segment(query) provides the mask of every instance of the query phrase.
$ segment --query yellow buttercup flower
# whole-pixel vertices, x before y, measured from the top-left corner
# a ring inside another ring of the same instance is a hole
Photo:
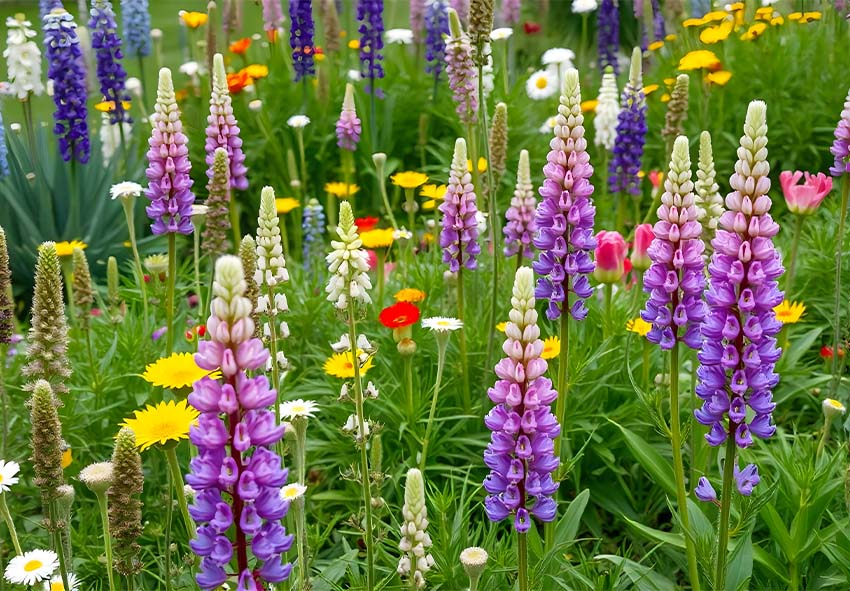
[[[55,243],[56,252],[59,257],[63,257],[72,256],[74,249],[78,248],[83,251],[87,248],[87,244],[78,240],[73,240],[71,241],[64,241]]]
[[[804,12],[798,20],[801,24],[808,23],[814,21],[821,20],[822,16],[821,12],[813,11],[815,12]]]
[[[115,111],[116,105],[115,101],[103,101],[96,104],[95,107],[96,110],[102,112],[110,112]],[[121,101],[122,110],[126,111],[130,109],[131,105],[130,101]]]
[[[715,70],[721,68],[721,62],[713,52],[708,50],[695,50],[688,53],[680,59],[678,69],[682,71],[701,69]]]
[[[765,6],[757,9],[755,13],[755,18],[758,20],[765,20],[769,21],[773,17],[774,9],[770,6]]]
[[[745,6],[744,2],[738,2],[728,5],[726,8],[728,12],[737,12],[742,11],[744,10]]]
[[[661,102],[663,102],[665,103],[670,101],[671,97],[669,93],[663,93],[660,98]]]
[[[644,96],[648,96],[649,95],[655,91],[658,90],[659,86],[658,84],[652,84],[645,86],[643,89]]]
[[[243,68],[239,73],[243,73],[253,80],[261,79],[267,77],[269,73],[269,67],[263,64],[252,64]]]
[[[178,389],[188,387],[205,376],[220,377],[220,372],[211,372],[201,368],[195,363],[194,356],[189,353],[174,353],[169,357],[162,358],[152,363],[147,365],[145,371],[142,376],[145,380],[153,385],[169,389]]]
[[[425,184],[420,190],[420,195],[429,198],[433,200],[443,200],[445,196],[447,189],[447,185]]]
[[[423,173],[412,171],[406,171],[393,174],[391,180],[393,184],[404,189],[414,189],[424,184],[428,181],[428,176]]]
[[[437,201],[433,199],[423,202],[422,207],[423,210],[429,211],[434,209],[437,205]]]
[[[598,104],[598,99],[592,99],[586,100],[581,102],[580,106],[582,113],[586,113],[593,112],[595,113],[596,108]]]
[[[676,34],[667,34],[664,40],[667,42],[672,42],[678,39]]]
[[[650,43],[648,46],[648,50],[651,51],[655,51],[662,48],[664,45],[664,41],[657,41]]]
[[[394,231],[391,227],[387,229],[374,229],[366,231],[359,235],[364,247],[371,249],[386,248],[392,245],[393,241],[393,235]]]
[[[753,40],[761,36],[761,35],[767,28],[767,24],[763,22],[758,22],[751,25],[745,33],[741,35],[741,39],[745,41]]]
[[[704,19],[706,18],[690,18],[683,21],[682,25],[686,28],[697,27],[702,26],[710,22]]]
[[[776,26],[784,24],[784,17],[780,15],[773,18],[770,22],[771,26]]]
[[[360,43],[358,39],[353,39],[348,42],[348,47],[353,50],[359,50],[360,47]]]
[[[732,72],[725,70],[718,70],[720,71],[712,72],[708,73],[705,77],[705,81],[708,83],[713,84],[720,86],[726,85],[732,76]]]
[[[136,437],[136,445],[143,451],[156,444],[162,445],[188,438],[190,426],[195,423],[200,413],[195,409],[189,406],[185,400],[161,402],[155,406],[149,405],[143,410],[134,411],[134,417],[126,419],[121,425],[132,429]]]
[[[702,43],[709,44],[714,44],[727,39],[733,30],[734,25],[733,21],[730,19],[724,21],[718,25],[704,29],[700,34],[699,38]]]
[[[501,322],[496,325],[496,329],[499,331],[504,333],[506,330],[506,322]]]
[[[478,171],[480,173],[486,172],[488,168],[488,164],[486,159],[482,157],[479,157],[477,165]],[[468,159],[467,162],[467,171],[472,173],[472,161]]]
[[[323,368],[326,374],[341,379],[349,379],[354,377],[354,357],[351,351],[341,353],[336,353],[329,357],[324,364]],[[360,369],[360,376],[364,375],[373,366],[371,357],[370,356]],[[358,349],[357,354],[360,355],[364,352]]]
[[[786,300],[774,308],[774,310],[777,319],[783,324],[793,324],[799,322],[806,309],[804,304],[800,302],[790,302]]]
[[[556,358],[560,353],[561,346],[560,339],[556,336],[545,338],[544,343],[544,348],[540,357],[546,360]]]
[[[728,13],[724,11],[720,10],[715,10],[717,11],[712,11],[708,13],[703,17],[707,23],[712,22],[722,21],[728,17]]]
[[[347,199],[355,195],[359,190],[359,186],[355,184],[347,184],[343,182],[330,182],[325,184],[325,191],[330,194],[342,199]]]
[[[300,207],[300,203],[297,199],[290,197],[284,197],[282,198],[276,198],[275,201],[276,210],[278,214],[286,214],[295,209]]]
[[[641,318],[637,316],[637,318],[630,320],[626,323],[626,329],[630,332],[635,333],[643,337],[652,329],[652,325]]]
[[[189,12],[185,11],[180,13],[180,17],[188,28],[195,29],[207,23],[208,17],[207,13],[195,12]]]
[[[394,294],[395,300],[399,302],[416,303],[423,301],[426,297],[426,292],[413,288],[403,288]]]

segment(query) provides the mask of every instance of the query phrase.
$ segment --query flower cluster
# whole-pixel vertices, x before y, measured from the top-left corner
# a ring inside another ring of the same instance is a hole
[[[424,482],[423,476],[420,470],[413,468],[408,471],[406,476],[404,497],[405,501],[402,510],[404,520],[401,527],[401,540],[398,548],[404,553],[400,559],[397,571],[402,577],[410,577],[416,589],[425,588],[425,574],[434,564],[433,557],[427,553],[432,544],[431,538],[427,532],[428,524]]]
[[[336,232],[339,239],[331,241],[332,250],[326,257],[330,276],[325,290],[328,294],[327,301],[333,302],[337,310],[346,310],[350,300],[364,304],[372,303],[368,291],[372,287],[368,273],[369,267],[367,252],[362,248],[362,243],[358,234],[358,229],[354,222],[354,216],[350,205],[346,200],[340,204],[339,221]]]
[[[598,29],[598,63],[599,71],[604,71],[609,65],[613,70],[615,76],[619,75],[618,53],[620,44],[619,33],[619,26],[620,16],[616,0],[601,0],[597,17]]]
[[[151,51],[150,13],[148,0],[121,0],[121,10],[123,29],[123,38],[127,54],[133,57],[144,57],[150,55]]]
[[[31,22],[22,18],[8,17],[5,22],[8,30],[7,39],[7,46],[3,53],[6,63],[9,85],[9,91],[20,100],[27,100],[30,93],[37,96],[44,92],[44,86],[41,80],[41,53],[37,44],[33,39],[37,34],[31,27]]]
[[[550,380],[542,375],[547,371],[547,362],[541,358],[544,345],[540,335],[535,307],[533,270],[522,266],[516,273],[509,317],[505,330],[507,337],[502,349],[509,355],[494,366],[498,381],[487,392],[495,406],[485,418],[485,424],[493,432],[484,456],[485,464],[492,470],[483,483],[487,493],[485,507],[489,520],[496,522],[513,515],[515,530],[523,534],[530,528],[532,515],[543,521],[553,521],[557,506],[552,497],[559,485],[551,478],[560,463],[553,453],[554,439],[560,432],[560,425],[548,406],[558,398]]]
[[[370,81],[366,91],[378,97],[382,96],[379,90],[374,87],[376,79],[384,78],[384,72],[382,64],[383,34],[384,29],[383,18],[383,0],[358,0],[357,9],[357,19],[360,23],[358,30],[360,34],[360,51],[361,75]]]
[[[504,255],[510,257],[521,253],[523,257],[533,258],[532,239],[536,230],[535,217],[535,212],[537,204],[530,175],[529,157],[527,150],[521,150],[519,159],[516,188],[506,215],[507,223],[503,230],[505,237]]]
[[[450,32],[445,44],[445,52],[446,70],[456,106],[456,111],[462,124],[473,124],[477,122],[479,106],[478,101],[478,75],[473,56],[473,50],[468,36],[462,29],[457,12],[449,9],[449,24]]]
[[[262,16],[264,24],[264,28],[270,41],[275,43],[277,36],[277,31],[283,24],[284,18],[280,0],[262,0]]]
[[[295,83],[305,77],[315,75],[314,48],[314,23],[312,15],[312,0],[290,0],[289,4],[290,26],[290,46],[292,50],[293,67],[295,74]]]
[[[263,326],[262,334],[267,338],[277,337],[286,339],[289,335],[289,328],[284,320],[273,331],[269,323],[277,323],[277,315],[288,311],[288,302],[285,294],[279,291],[279,284],[290,281],[283,253],[279,218],[277,214],[273,189],[267,186],[262,189],[256,238],[257,268],[254,275],[254,279],[262,293],[258,298],[256,312],[268,316],[268,323]],[[276,351],[276,342],[273,350],[277,353],[276,361],[281,368],[287,367],[288,363],[282,351]]]
[[[674,139],[684,133],[683,123],[687,117],[689,102],[689,83],[690,77],[686,74],[679,74],[676,79],[675,84],[670,96],[667,107],[667,112],[665,116],[665,125],[661,133],[662,137],[666,140]]]
[[[710,250],[710,241],[714,234],[724,210],[722,197],[719,193],[719,187],[715,181],[715,170],[710,133],[704,130],[700,136],[699,159],[698,163],[697,178],[695,185],[696,196],[695,201],[697,208],[697,219],[708,232],[704,231],[703,240],[706,244],[706,249]]]
[[[602,80],[595,111],[594,124],[595,131],[594,144],[603,147],[608,151],[613,150],[617,134],[616,130],[620,108],[616,77],[611,66],[606,66]]]
[[[317,267],[313,264],[323,251],[322,236],[326,221],[324,211],[317,199],[313,198],[306,205],[304,209],[302,222],[303,238],[302,254],[303,264],[306,271],[310,272]]]
[[[712,428],[706,438],[711,445],[719,445],[732,436],[738,446],[744,448],[752,444],[752,435],[768,438],[775,432],[770,416],[775,407],[771,391],[780,379],[773,369],[780,356],[776,336],[783,326],[775,317],[774,308],[784,300],[776,282],[783,272],[780,258],[771,240],[780,229],[768,213],[772,202],[768,196],[770,184],[766,145],[767,141],[766,106],[762,101],[752,101],[748,108],[734,173],[730,179],[732,191],[726,198],[727,211],[723,213],[713,244],[714,250],[709,268],[710,282],[705,295],[709,310],[702,327],[703,344],[698,356],[700,363],[696,393],[704,402],[702,408],[695,411],[697,421]],[[753,411],[754,417],[747,423],[748,408]]]
[[[700,237],[703,229],[697,219],[687,136],[678,136],[675,141],[668,174],[664,180],[665,188],[657,213],[659,220],[654,227],[654,238],[647,252],[652,263],[644,276],[644,291],[650,294],[640,318],[654,325],[646,336],[648,340],[667,350],[672,349],[680,340],[695,350],[701,346],[700,324],[705,316],[705,307],[701,297],[705,285],[703,253],[705,246]]]
[[[217,148],[224,148],[227,153],[229,168],[229,178],[230,186],[235,189],[244,190],[248,188],[247,172],[238,123],[234,115],[222,54],[215,54],[213,58],[212,87],[210,99],[210,110],[207,121],[205,148],[206,153],[207,177],[213,179],[215,152]]]
[[[843,106],[839,121],[835,130],[835,140],[830,150],[834,157],[834,164],[830,169],[830,173],[835,177],[839,177],[843,174],[850,173],[850,90],[848,94]]]
[[[618,118],[616,141],[613,151],[613,157],[609,169],[609,190],[613,193],[623,192],[638,196],[640,192],[640,181],[638,174],[640,169],[647,129],[646,115],[647,107],[642,82],[641,50],[635,47],[632,57],[629,81],[622,94],[621,109]]]
[[[426,32],[425,47],[426,73],[433,74],[435,81],[439,80],[444,66],[446,45],[444,37],[449,34],[449,27],[448,8],[445,0],[433,0],[427,5],[425,16],[425,26]]]
[[[548,300],[547,317],[553,321],[567,311],[577,320],[583,319],[588,311],[583,301],[593,293],[587,275],[595,269],[589,253],[597,247],[593,231],[595,208],[590,198],[594,189],[590,182],[593,171],[590,161],[584,131],[578,70],[570,69],[565,73],[564,90],[555,120],[554,135],[543,171],[545,177],[543,185],[539,190],[542,200],[538,205],[535,220],[538,233],[532,244],[541,252],[533,265],[535,272],[542,276],[538,281],[535,297]],[[575,300],[570,302],[569,293],[574,294]]]
[[[153,126],[147,157],[149,165],[145,172],[150,184],[144,195],[152,202],[146,209],[148,215],[153,221],[151,228],[154,234],[175,233],[192,234],[191,212],[194,196],[191,190],[193,182],[189,174],[191,163],[188,155],[187,138],[183,131],[179,108],[175,96],[171,73],[167,67],[160,70],[155,112],[151,117]]]
[[[195,383],[188,402],[202,414],[190,429],[190,440],[199,449],[186,480],[197,493],[189,511],[198,528],[196,536],[190,543],[192,550],[203,559],[196,582],[204,590],[215,589],[227,580],[230,564],[235,554],[240,589],[263,588],[263,582],[280,583],[288,578],[292,565],[282,563],[282,554],[290,549],[292,541],[281,522],[288,509],[288,504],[280,500],[280,492],[287,479],[287,471],[272,447],[283,437],[284,427],[275,424],[274,413],[265,408],[275,403],[277,395],[264,376],[249,377],[249,372],[264,368],[269,353],[254,335],[250,301],[244,297],[246,286],[240,259],[229,255],[217,259],[210,316],[206,324],[212,340],[199,343],[196,363],[209,371],[221,367],[222,382],[206,377]],[[249,547],[252,554],[260,563],[256,569],[249,566]],[[226,534],[232,528],[235,534],[232,541]]]
[[[212,174],[209,179],[207,186],[208,197],[205,203],[207,210],[204,226],[202,247],[203,253],[213,258],[230,251],[230,201],[231,197],[230,186],[229,159],[226,149],[222,147],[216,147],[213,154]]]
[[[340,116],[336,123],[337,144],[341,149],[354,152],[360,140],[361,129],[361,122],[356,113],[356,106],[354,100],[354,87],[351,83],[347,83],[346,85],[344,98]]]
[[[117,26],[113,9],[110,0],[93,0],[89,25],[91,32],[91,47],[95,52],[97,67],[97,75],[103,100],[112,103],[113,107],[109,112],[109,124],[132,122],[124,107],[124,103],[130,98],[125,89],[127,75],[121,63],[123,57],[121,40],[117,34]]]
[[[117,542],[115,546],[115,569],[120,573],[127,576],[141,572],[142,566],[139,556],[141,550],[138,540],[142,533],[142,504],[140,498],[143,488],[144,477],[140,453],[137,448],[135,434],[130,428],[123,427],[116,436],[112,458],[115,477],[108,493],[110,498],[109,511],[110,532]]]
[[[443,250],[443,262],[449,264],[449,270],[455,274],[463,267],[474,270],[477,266],[476,257],[481,252],[477,242],[478,234],[476,218],[477,211],[475,191],[470,174],[467,170],[467,152],[466,143],[463,138],[457,138],[450,171],[449,182],[444,199],[438,209],[443,213],[440,245]]]

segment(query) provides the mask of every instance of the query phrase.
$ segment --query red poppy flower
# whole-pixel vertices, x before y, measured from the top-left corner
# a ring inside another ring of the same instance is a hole
[[[375,217],[365,217],[361,218],[355,218],[355,224],[357,227],[359,232],[365,232],[375,228],[379,222],[379,218]]]
[[[379,316],[379,320],[386,328],[397,329],[412,325],[420,319],[420,310],[414,305],[407,302],[400,302],[382,310]]]
[[[531,35],[540,32],[541,28],[540,24],[530,21],[528,21],[523,24],[523,26],[525,33]]]
[[[229,46],[229,50],[235,54],[244,55],[247,50],[251,44],[252,41],[251,38],[243,38],[233,42]]]
[[[833,355],[833,347],[826,345],[821,348],[820,353],[821,357],[825,359],[832,359]],[[845,350],[840,346],[838,352],[839,357],[845,357]]]

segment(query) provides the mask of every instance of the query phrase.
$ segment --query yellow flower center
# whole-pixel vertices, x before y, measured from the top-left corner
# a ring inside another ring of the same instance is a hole
[[[828,404],[834,408],[839,409],[843,408],[842,404],[836,400],[832,399],[827,399],[827,404]]]
[[[548,81],[545,76],[541,76],[536,80],[535,84],[538,89],[545,89],[548,85]]]
[[[306,408],[302,405],[294,405],[292,406],[291,407],[291,413],[295,414],[298,413],[302,413],[306,411]]]
[[[43,567],[43,562],[34,559],[27,562],[23,567],[25,572],[32,572],[37,570]]]
[[[56,581],[58,582],[54,582],[50,583],[50,591],[65,591],[64,588],[64,584],[60,581]]]
[[[3,480],[3,476],[4,475],[0,474],[0,484],[2,484]]]
[[[293,499],[297,497],[298,495],[298,490],[294,488],[286,488],[288,489],[284,489],[284,498],[289,499]]]

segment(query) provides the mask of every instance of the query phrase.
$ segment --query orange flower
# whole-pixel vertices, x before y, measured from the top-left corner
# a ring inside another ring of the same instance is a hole
[[[187,27],[195,29],[207,23],[208,15],[200,12],[181,12],[180,17]]]
[[[276,43],[278,33],[277,29],[267,29],[266,32],[267,37],[270,43]]]
[[[229,50],[233,53],[241,55],[244,55],[247,50],[252,42],[250,37],[246,37],[233,42],[229,46]]]
[[[244,70],[234,73],[228,74],[227,79],[228,87],[231,94],[237,94],[243,90],[247,86],[253,84],[253,81]]]

